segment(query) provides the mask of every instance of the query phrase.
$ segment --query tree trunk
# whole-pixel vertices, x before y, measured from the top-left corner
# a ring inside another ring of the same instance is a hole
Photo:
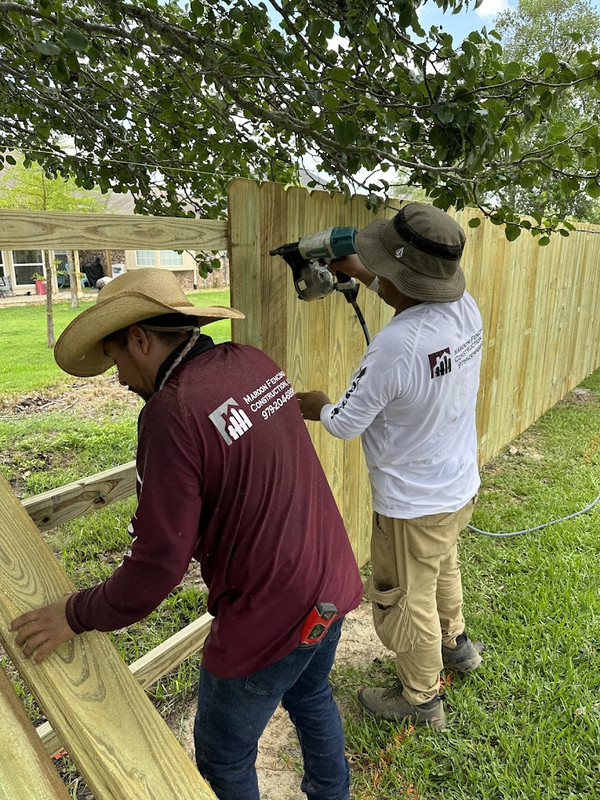
[[[45,251],[46,269],[46,302],[47,324],[47,348],[53,348],[55,344],[55,340],[53,314],[53,305],[52,301],[53,297],[54,255],[52,251]]]
[[[79,270],[79,260],[78,251],[73,250],[68,252],[68,261],[71,266],[70,275],[71,307],[72,308],[79,308],[79,298],[78,293],[80,281]]]

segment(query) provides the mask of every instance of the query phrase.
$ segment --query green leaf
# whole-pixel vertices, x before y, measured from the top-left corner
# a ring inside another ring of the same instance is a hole
[[[518,225],[510,224],[505,226],[505,236],[508,241],[514,241],[521,235],[521,229]]]
[[[351,74],[349,70],[345,68],[339,67],[335,67],[330,70],[329,75],[330,79],[334,81],[338,81],[342,83],[345,83],[350,80]]]
[[[68,28],[63,37],[64,43],[72,50],[79,52],[84,52],[88,46],[88,38],[80,32],[77,28]]]
[[[547,246],[550,242],[550,238],[547,236],[542,236],[539,240],[538,244],[541,246]]]
[[[586,193],[591,197],[595,199],[600,198],[600,184],[595,180],[591,180],[587,182],[585,189]]]
[[[477,217],[476,217],[469,219],[468,226],[473,229],[479,227],[481,224],[481,219]]]
[[[441,123],[445,125],[451,123],[454,119],[454,111],[445,104],[436,104],[431,108],[437,118]]]
[[[552,52],[544,52],[540,57],[538,61],[538,67],[540,71],[544,71],[548,69],[553,71],[559,69],[560,67],[559,61],[556,55]]]
[[[565,177],[561,180],[560,185],[562,190],[565,194],[569,194],[580,190],[579,182],[576,178],[570,177]]]
[[[353,144],[360,135],[361,130],[356,122],[350,118],[346,118],[339,121],[334,128],[334,132],[335,140],[340,144],[344,146]]]
[[[323,105],[330,110],[334,111],[338,109],[340,104],[338,97],[332,92],[328,92],[323,95],[322,100]]]
[[[46,41],[40,42],[35,42],[33,46],[35,50],[36,50],[44,55],[50,56],[59,54],[61,51],[57,45],[47,39]]]

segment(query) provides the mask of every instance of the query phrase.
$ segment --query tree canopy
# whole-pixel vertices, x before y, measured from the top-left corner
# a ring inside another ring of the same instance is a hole
[[[600,196],[600,134],[597,117],[600,57],[576,31],[568,34],[576,49],[568,63],[550,52],[541,53],[533,65],[519,59],[504,60],[499,33],[474,31],[460,44],[440,28],[423,31],[418,18],[419,0],[191,0],[187,4],[166,0],[0,0],[0,149],[21,149],[28,160],[40,162],[49,174],[71,174],[81,187],[133,192],[138,212],[215,216],[223,213],[225,185],[233,175],[294,182],[303,158],[311,157],[319,171],[332,176],[331,187],[355,191],[359,174],[376,173],[359,183],[376,198],[385,196],[397,170],[408,176],[409,185],[421,189],[440,207],[478,205],[496,222],[506,223],[507,237],[514,238],[525,225],[546,240],[545,229],[556,225],[558,218],[525,220],[511,202],[510,187],[530,188],[549,180],[559,183],[566,194],[583,190],[593,197]],[[554,117],[568,91],[585,85],[593,108],[588,116],[571,127]],[[461,10],[464,0],[430,0],[440,7]],[[66,150],[55,143],[57,134],[67,136],[73,144]]]
[[[5,165],[0,174],[0,208],[77,212],[100,212],[106,210],[106,199],[101,196],[99,191],[87,192],[78,187],[73,178],[64,178],[59,174],[54,178],[48,178],[39,164],[33,163],[28,169],[24,165],[24,158],[18,154],[4,154]]]
[[[517,8],[501,12],[495,20],[494,26],[501,35],[505,59],[522,61],[534,65],[544,52],[552,52],[560,61],[576,66],[579,51],[597,49],[600,42],[600,15],[587,0],[519,0]],[[519,208],[522,212],[548,214],[596,223],[600,222],[600,201],[583,189],[577,190],[573,181],[556,181],[551,173],[547,173],[530,188],[516,184],[506,189],[504,196],[510,206]],[[521,147],[536,150],[547,134],[548,125],[562,123],[564,130],[575,130],[580,126],[595,124],[597,112],[597,94],[584,83],[564,91],[559,106],[550,118],[525,133]],[[577,37],[571,36],[575,30],[579,33]]]

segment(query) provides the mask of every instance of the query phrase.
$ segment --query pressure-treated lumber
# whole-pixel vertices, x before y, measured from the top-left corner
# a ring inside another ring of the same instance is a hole
[[[69,800],[69,796],[64,785],[55,769],[31,723],[4,670],[0,668],[0,800]]]
[[[118,249],[180,250],[184,249],[217,251],[227,249],[227,222],[220,220],[205,220],[134,215],[51,212],[0,209],[0,250],[39,249],[113,250]]]
[[[506,240],[503,227],[493,225],[474,208],[450,212],[467,233],[462,263],[468,289],[482,310],[484,334],[481,380],[477,412],[480,464],[485,463],[600,365],[600,227],[583,225],[567,238],[554,235],[546,248],[526,232],[513,243]],[[289,268],[281,258],[269,256],[269,250],[331,226],[352,225],[361,230],[376,217],[392,217],[401,206],[401,199],[374,214],[366,208],[364,196],[345,198],[339,195],[237,179],[229,187],[231,286],[233,304],[247,314],[247,320],[232,324],[235,340],[260,346],[284,368],[296,391],[323,390],[335,401],[343,394],[365,348],[364,336],[350,307],[338,293],[311,303],[297,301]],[[371,506],[368,476],[358,441],[341,442],[328,435],[321,424],[308,423],[308,428],[345,521],[359,565],[368,560]],[[361,287],[358,298],[372,337],[390,319],[391,311],[375,294]],[[477,218],[482,224],[472,229],[468,221]]]
[[[129,666],[130,670],[142,688],[146,689],[162,677],[174,669],[187,658],[201,650],[205,640],[209,633],[213,616],[207,613],[173,635]],[[62,749],[62,744],[50,725],[47,721],[37,728],[37,734],[41,739],[46,752],[53,755]]]
[[[114,502],[124,499],[135,492],[136,471],[135,462],[131,461],[123,465],[93,475],[22,501],[23,506],[39,529],[45,531],[105,507]]]
[[[321,300],[307,303],[298,300],[293,285],[291,270],[281,257],[271,257],[268,252],[285,243],[296,241],[303,235],[338,225],[366,226],[374,217],[361,201],[345,204],[343,197],[323,192],[308,193],[305,189],[295,187],[285,190],[281,185],[238,179],[230,184],[229,195],[231,303],[246,314],[247,319],[231,327],[236,341],[261,347],[283,368],[296,391],[323,390],[335,400],[342,394],[366,346],[362,330],[351,307],[339,292]],[[359,564],[368,561],[371,520],[369,481],[359,439],[349,442],[334,439],[317,423],[308,423],[308,429],[343,517]],[[388,320],[391,314],[381,304],[376,294],[361,286],[358,301],[373,336]]]
[[[9,630],[10,621],[25,611],[55,601],[74,588],[5,479],[0,476],[0,637],[2,644],[77,766],[97,800],[216,800],[213,794],[114,648],[106,634],[91,632],[76,637],[58,648],[39,666],[22,657]]]

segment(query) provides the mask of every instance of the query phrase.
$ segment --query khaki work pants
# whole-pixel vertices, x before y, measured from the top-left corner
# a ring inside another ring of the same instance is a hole
[[[408,520],[390,518],[374,513],[371,547],[372,574],[367,583],[366,591],[372,603],[375,629],[383,644],[396,653],[398,675],[404,687],[403,695],[413,705],[427,702],[438,693],[442,663],[441,646],[456,647],[456,637],[464,631],[465,625],[462,609],[463,596],[457,548],[459,534],[470,521],[474,505],[474,499],[457,512],[430,515]]]

